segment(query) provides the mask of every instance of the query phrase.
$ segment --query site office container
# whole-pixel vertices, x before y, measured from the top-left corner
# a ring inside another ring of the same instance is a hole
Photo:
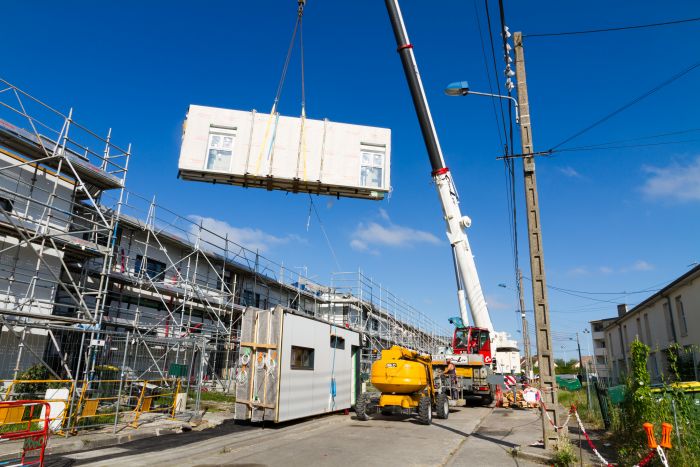
[[[390,129],[319,120],[296,118],[264,113],[190,105],[184,125],[179,164],[179,177],[183,179],[266,189],[380,200],[390,191],[391,133]]]
[[[241,420],[282,422],[351,408],[355,403],[360,387],[360,336],[358,332],[310,317],[295,313],[278,306],[269,310],[261,310],[249,307],[244,311],[241,321],[241,338],[236,390],[235,418]]]

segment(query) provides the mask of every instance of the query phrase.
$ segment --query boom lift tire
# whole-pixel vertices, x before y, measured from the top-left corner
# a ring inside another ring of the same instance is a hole
[[[431,399],[429,395],[423,395],[419,401],[418,410],[418,418],[419,422],[425,425],[430,425],[432,422],[432,403]]]
[[[447,394],[442,393],[437,395],[436,400],[436,411],[438,419],[447,419],[449,416],[449,400]]]
[[[366,393],[362,393],[357,399],[355,406],[355,410],[357,417],[357,419],[363,421],[367,421],[369,418],[367,411],[370,404],[370,394]]]

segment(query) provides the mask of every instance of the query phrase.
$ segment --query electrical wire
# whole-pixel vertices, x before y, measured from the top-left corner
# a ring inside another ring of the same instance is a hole
[[[592,147],[601,146],[606,146],[611,144],[615,144],[631,142],[637,141],[657,138],[667,136],[672,136],[694,132],[700,131],[700,128],[690,128],[690,129],[661,133],[650,135],[624,139],[611,141],[603,143],[592,144],[590,145],[578,147],[572,149],[584,149]]]
[[[509,208],[509,216],[510,220],[514,275],[517,289],[520,290],[519,241],[518,236],[517,213],[517,201],[515,188],[516,184],[515,177],[515,161],[511,158],[506,157],[504,160],[504,167],[506,171],[507,184],[507,192]],[[508,44],[507,42],[505,12],[503,0],[499,0],[499,9],[503,54],[506,70],[510,70]],[[510,150],[505,156],[513,155],[514,147],[513,104],[512,100],[508,98],[508,111],[509,131],[507,136]],[[512,93],[509,87],[506,94],[511,97]]]
[[[496,82],[497,90],[497,95],[502,95],[500,84],[498,80],[498,68],[496,62],[495,47],[493,37],[493,33],[488,2],[488,0],[485,0],[485,7],[487,19],[487,23],[492,56],[492,60],[494,72],[494,78]],[[505,125],[505,114],[503,110],[503,106],[502,99],[498,99],[502,122],[504,135],[506,139],[506,144],[505,155],[509,155],[510,151],[508,147],[507,139],[508,135]]]
[[[566,148],[554,151],[550,154],[556,154],[564,152],[571,152],[594,151],[602,150],[625,149],[647,147],[653,147],[696,142],[700,141],[700,139],[692,139],[688,140],[668,141],[654,143],[636,144],[612,146],[608,146],[596,145],[588,147]]]
[[[486,54],[486,51],[480,19],[476,0],[474,0],[473,3],[475,12],[475,16],[478,28],[483,59],[489,87],[489,93],[494,94],[493,84]],[[504,141],[499,128],[500,124],[496,107],[495,98],[491,98],[492,107],[496,124],[497,133],[499,138],[500,147],[504,149]]]
[[[700,21],[700,17],[677,20],[655,23],[607,28],[596,29],[576,31],[570,31],[546,33],[538,33],[523,35],[523,37],[533,38],[534,37],[547,37],[560,36],[575,35],[597,33],[618,31],[657,27],[691,22]]]
[[[700,67],[700,62],[697,62],[679,72],[630,101],[584,128],[578,131],[552,147],[548,150],[553,152],[553,151],[565,144],[580,136],[634,105],[689,73],[699,67]]]

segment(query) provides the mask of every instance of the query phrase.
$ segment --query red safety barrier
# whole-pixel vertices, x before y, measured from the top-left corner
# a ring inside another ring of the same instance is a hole
[[[15,426],[17,430],[0,433],[0,441],[22,441],[17,458],[12,460],[23,466],[44,466],[45,449],[49,439],[50,407],[49,402],[43,401],[22,400],[16,401],[0,402],[0,411],[3,415],[0,419],[0,426]],[[38,457],[34,456],[38,450]]]
[[[496,386],[495,398],[496,402],[495,406],[498,407],[502,407],[503,403],[503,394],[500,385]]]
[[[647,456],[638,463],[634,465],[636,466],[634,467],[643,467],[651,461],[651,460],[657,453],[655,449],[651,449]]]

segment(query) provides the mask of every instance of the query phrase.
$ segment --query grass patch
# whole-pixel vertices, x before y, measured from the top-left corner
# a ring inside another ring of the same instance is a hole
[[[576,407],[582,421],[587,428],[594,429],[603,429],[604,425],[597,396],[593,387],[591,387],[591,403],[589,407],[587,399],[587,392],[585,386],[580,390],[574,391],[559,390],[558,397],[559,404],[568,409],[573,403]]]
[[[104,415],[99,415],[88,417],[80,418],[76,423],[75,427],[86,428],[92,427],[99,428],[100,426],[113,424],[116,418],[116,414],[106,414]]]
[[[27,430],[28,426],[28,422],[17,422],[19,423],[4,424],[0,426],[0,434],[9,433],[13,433],[15,432]],[[38,422],[32,422],[28,428],[32,431],[37,431],[41,429]]]
[[[572,445],[567,436],[561,436],[558,441],[552,460],[553,465],[560,467],[566,467],[574,465],[579,460],[575,454],[573,445]]]

